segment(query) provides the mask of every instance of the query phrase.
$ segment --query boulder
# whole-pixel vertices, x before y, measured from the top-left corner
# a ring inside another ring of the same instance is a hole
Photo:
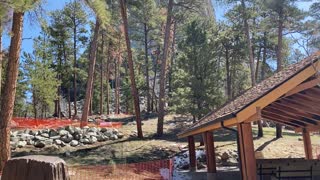
[[[87,133],[86,134],[86,135],[93,136],[97,136],[97,133],[95,132],[89,132]]]
[[[83,138],[85,139],[80,139],[80,142],[84,144],[90,144],[90,140],[87,138]]]
[[[63,135],[65,136],[60,137],[60,141],[61,140],[66,143],[70,143],[73,139],[73,136],[72,135],[68,133],[69,134]]]
[[[73,135],[73,138],[78,141],[82,138],[82,134],[76,133],[76,131]]]
[[[33,135],[25,134],[21,134],[20,137],[20,141],[24,141],[33,139],[35,137]]]
[[[50,138],[49,133],[42,133],[41,136],[47,138],[49,138],[49,136]]]
[[[61,159],[57,157],[43,156],[24,156],[26,157],[13,158],[8,161],[5,166],[3,170],[3,174],[2,175],[1,180],[70,180],[68,170],[65,162]]]
[[[123,138],[124,136],[124,134],[120,132],[117,134],[117,135],[119,139]]]
[[[55,139],[54,142],[56,145],[61,145],[62,143],[62,141],[58,139]]]
[[[45,147],[45,143],[42,141],[39,140],[34,143],[34,147],[39,148],[41,148]]]
[[[71,126],[66,126],[65,129],[66,130],[71,134],[74,134],[75,132],[74,128]]]
[[[107,131],[107,128],[103,128],[105,127],[101,128],[100,132],[103,133]]]
[[[91,136],[89,140],[90,144],[93,144],[97,142],[98,141],[96,137],[95,136]]]
[[[56,135],[58,136],[52,136],[49,138],[55,140],[56,139],[60,139],[60,135]]]
[[[73,140],[70,142],[70,146],[74,147],[79,145],[79,142],[77,140]]]
[[[58,131],[54,129],[50,129],[49,134],[50,137],[58,136],[59,134],[59,132]]]
[[[118,136],[114,134],[113,133],[110,137],[111,140],[117,140],[118,138]]]
[[[36,134],[36,132],[32,130],[30,130],[29,133],[29,135],[31,135],[35,136]]]
[[[47,139],[47,138],[40,136],[35,136],[33,140],[38,141],[43,141]]]
[[[90,128],[86,131],[88,132],[92,132],[96,133],[98,131],[97,128],[93,127]]]
[[[27,145],[34,145],[34,141],[32,140],[27,140],[26,143],[27,141]]]
[[[27,142],[25,141],[20,141],[17,143],[17,147],[20,148],[21,148],[27,145]]]
[[[118,135],[119,132],[118,129],[113,129],[112,132],[113,134]]]
[[[66,130],[62,129],[60,131],[59,129],[59,134],[60,136],[64,136],[70,133]]]

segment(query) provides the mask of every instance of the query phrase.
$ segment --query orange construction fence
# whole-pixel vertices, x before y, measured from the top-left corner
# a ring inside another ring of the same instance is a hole
[[[116,180],[121,179],[125,180],[128,179],[132,180],[149,179],[166,179],[171,180],[173,173],[173,162],[170,158],[165,160],[159,160],[146,162],[127,164],[106,165],[102,166],[73,166],[69,167],[69,172],[71,180],[102,180],[107,179]]]
[[[70,125],[78,127],[80,126],[80,121],[77,120],[65,119],[50,118],[46,119],[36,118],[38,119],[33,118],[15,117],[14,117],[11,124],[11,128],[16,129],[23,129],[27,128],[32,129],[54,128],[57,128],[66,126]],[[99,120],[95,121],[97,122],[88,123],[88,126],[93,127],[100,127],[117,128],[121,128],[122,126],[122,122],[106,122]]]

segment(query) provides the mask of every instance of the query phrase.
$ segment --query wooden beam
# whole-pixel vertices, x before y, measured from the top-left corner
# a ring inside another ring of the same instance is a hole
[[[293,128],[295,128],[304,127],[299,124],[294,123],[282,120],[283,119],[279,119],[269,116],[268,116],[264,114],[262,114],[262,116],[265,120],[266,119],[276,122],[277,122],[284,125],[289,126]]]
[[[295,132],[303,132],[303,129],[305,129],[310,132],[319,132],[320,130],[320,126],[318,125],[316,126],[309,126],[301,128],[295,128]]]
[[[221,124],[219,123],[215,123],[213,124],[209,124],[211,125],[204,126],[201,128],[190,131],[182,134],[177,134],[178,138],[183,138],[188,136],[195,135],[203,133],[207,131],[210,131],[221,128]],[[230,118],[232,119],[228,119],[224,121],[224,125],[227,127],[235,126],[237,123],[237,119],[235,118]]]
[[[253,140],[251,123],[241,123],[237,125],[239,141],[240,158],[242,179],[249,180],[256,180],[257,178],[256,166],[256,162],[254,150]]]
[[[282,100],[279,100],[281,104],[282,104],[292,107],[296,109],[299,109],[305,112],[306,112],[320,116],[320,112],[316,110],[315,110],[309,106],[307,107],[303,104],[295,102],[285,99],[280,99]]]
[[[250,117],[246,120],[243,122],[250,122],[260,120],[262,116],[261,115],[261,108],[260,107],[256,107],[256,113]]]
[[[195,143],[194,138],[193,136],[189,136],[188,138],[188,142],[189,156],[190,164],[189,162],[190,166],[189,167],[190,171],[196,171],[197,167],[196,169],[196,158]]]
[[[294,107],[284,103],[273,102],[271,106],[273,106],[273,107],[281,109],[288,112],[289,113],[297,114],[297,115],[310,119],[317,121],[319,121],[319,120],[314,118],[314,114],[307,112],[303,111],[300,107],[295,107],[297,106]]]
[[[319,103],[313,100],[309,100],[296,95],[295,95],[285,98],[287,100],[298,103],[301,103],[306,106],[320,110],[319,106],[318,108],[319,104]],[[319,97],[320,99],[320,96]]]
[[[307,93],[305,92],[301,92],[303,93],[298,93],[293,96],[296,97],[302,98],[307,100],[312,101],[319,103],[320,103],[320,99],[319,98],[318,100],[319,96],[315,98],[316,97],[311,96]]]
[[[308,130],[304,129],[302,133],[304,146],[305,154],[305,158],[309,160],[313,159],[312,150],[312,146],[311,141],[310,134]]]
[[[216,162],[214,146],[213,137],[213,133],[211,132],[205,132],[203,135],[204,138],[205,136],[205,146],[206,154],[207,168],[207,172],[210,173],[216,173]]]
[[[316,125],[318,124],[317,122],[310,119],[304,118],[302,118],[302,119],[297,116],[292,115],[287,113],[285,113],[276,109],[272,109],[268,106],[270,108],[265,108],[263,111],[263,113],[265,113],[278,116],[279,117],[281,117],[290,121],[297,121],[303,123],[312,125]]]
[[[320,85],[320,77],[319,79],[318,77],[314,79],[307,82],[301,84],[297,86],[293,89],[286,93],[284,97],[290,96],[292,95],[308,89],[313,88],[313,87],[318,85],[319,83]]]

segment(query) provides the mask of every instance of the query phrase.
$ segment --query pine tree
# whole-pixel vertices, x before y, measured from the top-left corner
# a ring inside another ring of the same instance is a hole
[[[6,162],[11,156],[10,147],[10,125],[13,113],[14,102],[16,90],[16,85],[18,76],[18,72],[21,46],[24,14],[24,12],[31,9],[35,4],[38,1],[28,0],[23,2],[19,1],[13,2],[12,6],[14,9],[12,20],[12,34],[10,45],[9,53],[9,57],[10,61],[9,60],[6,73],[6,77],[3,89],[4,90],[1,95],[1,102],[7,102],[5,103],[1,103],[0,116],[0,140],[1,138],[0,147],[0,170],[3,169]],[[0,2],[1,6],[3,4]]]
[[[135,77],[133,60],[131,46],[130,40],[129,38],[127,14],[127,9],[125,0],[120,0],[120,8],[123,22],[125,38],[126,42],[128,58],[128,63],[130,76],[131,86],[131,93],[133,97],[134,101],[134,106],[136,118],[137,126],[138,137],[141,138],[143,138],[143,134],[141,122],[140,108],[139,99],[139,94],[136,86],[136,82]]]

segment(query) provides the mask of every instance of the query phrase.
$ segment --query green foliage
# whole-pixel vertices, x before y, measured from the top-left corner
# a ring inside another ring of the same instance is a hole
[[[32,100],[34,115],[39,117],[40,113],[38,112],[47,112],[51,113],[53,109],[53,103],[57,98],[57,89],[60,83],[57,79],[57,74],[52,67],[52,58],[53,58],[48,50],[48,42],[45,38],[39,37],[34,40],[34,50],[33,54],[24,53],[25,65],[25,71],[28,78],[29,90],[32,94]]]
[[[211,109],[215,108],[223,102],[223,86],[221,65],[216,55],[216,51],[212,51],[217,44],[211,33],[215,32],[209,31],[216,28],[209,22],[204,21],[200,19],[197,19],[186,25],[185,30],[184,29],[186,35],[183,40],[179,44],[179,53],[175,68],[174,66],[173,79],[173,92],[171,102],[173,105],[171,109],[175,112],[183,114],[190,114],[197,118],[201,118],[204,114],[208,113]]]

